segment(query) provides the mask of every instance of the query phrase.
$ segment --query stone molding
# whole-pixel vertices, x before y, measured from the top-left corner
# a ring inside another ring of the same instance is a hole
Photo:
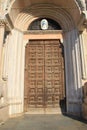
[[[86,11],[86,5],[85,0],[75,0],[78,4],[81,10],[82,11]]]
[[[15,26],[14,24],[15,28],[17,28],[22,31],[26,31],[28,27],[31,23],[32,22],[36,19],[38,19],[40,17],[44,17],[44,15],[55,20],[57,22],[58,22],[64,31],[69,31],[73,29],[74,28],[75,28],[74,22],[72,18],[64,9],[56,8],[57,6],[50,4],[36,4],[38,5],[34,5],[25,9],[20,13],[19,14],[17,18],[16,17]],[[32,9],[36,8],[35,9],[35,10]],[[66,22],[63,22],[64,21]]]
[[[1,6],[2,6],[3,9],[5,8],[6,10],[10,10],[12,8],[13,3],[15,2],[16,0],[5,0],[5,2],[4,2],[5,4],[3,5],[3,2],[0,3]],[[79,6],[82,12],[83,10],[86,10],[86,3],[85,3],[85,0],[74,0],[76,4],[77,2],[78,6]],[[3,0],[4,1],[4,0]],[[3,6],[4,6],[4,7]]]
[[[87,28],[87,11],[82,11],[80,19],[78,23],[78,30],[80,31],[84,31],[85,28]]]

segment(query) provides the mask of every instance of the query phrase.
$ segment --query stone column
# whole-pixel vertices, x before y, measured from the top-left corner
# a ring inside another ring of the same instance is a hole
[[[8,111],[7,96],[7,87],[6,83],[8,82],[5,82],[2,78],[2,63],[4,55],[3,54],[3,46],[4,40],[5,26],[5,22],[2,20],[0,20],[0,121],[2,121],[7,120],[8,116]]]
[[[87,81],[87,43],[86,45],[87,39],[87,31],[86,30],[80,35],[80,39],[82,50],[81,49],[82,59],[82,79]]]
[[[87,43],[86,45],[87,39],[87,32],[85,29],[84,32],[82,32],[80,36],[81,48],[81,53],[82,67],[82,79],[83,93],[83,102],[82,109],[82,113],[83,119],[84,117],[87,121]]]
[[[80,48],[81,62],[81,70],[82,78],[83,80],[87,79],[86,65],[85,52],[84,48],[85,49],[87,48],[85,47],[84,46],[84,39],[82,35],[82,34],[79,35],[80,43]],[[83,85],[84,85],[84,84],[83,83]]]
[[[2,68],[2,55],[3,47],[4,39],[5,25],[3,20],[0,20],[0,101],[3,99],[4,95],[3,89],[5,88],[3,88],[4,84],[3,86],[2,75],[1,76],[2,72],[1,74]],[[4,101],[1,102],[4,103]]]
[[[77,30],[75,29],[71,31],[70,31],[65,34],[64,44],[65,56],[65,63],[66,79],[66,89],[67,105],[67,112],[70,113],[78,115],[80,115],[82,111],[81,109],[82,103],[82,93],[81,78],[81,71],[80,56],[79,51],[80,53],[79,47],[79,43]]]
[[[19,114],[23,113],[23,89],[25,88],[23,88],[22,71],[23,71],[22,69],[23,63],[22,65],[23,61],[22,63],[23,57],[22,53],[23,47],[23,34],[22,32],[15,29],[14,29],[11,34],[9,39],[8,48],[7,54],[9,59],[8,68],[8,94],[9,108],[9,112],[10,116],[17,116],[17,114]]]
[[[4,38],[5,26],[4,22],[1,20],[0,23],[0,79],[1,77],[1,70],[2,58],[2,51],[4,40]]]

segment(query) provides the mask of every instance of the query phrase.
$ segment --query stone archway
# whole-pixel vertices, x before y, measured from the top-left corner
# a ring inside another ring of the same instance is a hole
[[[13,57],[9,58],[14,62],[12,62],[8,79],[8,89],[10,90],[8,93],[8,94],[10,98],[10,107],[9,111],[10,115],[23,112],[24,100],[24,77],[25,51],[25,46],[27,42],[27,41],[24,40],[22,31],[23,32],[25,32],[33,20],[34,22],[34,20],[44,16],[49,18],[53,19],[60,24],[63,30],[63,41],[64,47],[65,53],[64,51],[65,59],[65,65],[66,85],[66,89],[67,107],[67,111],[68,113],[79,114],[81,113],[82,97],[81,82],[80,63],[79,45],[78,32],[75,26],[74,22],[72,18],[64,9],[56,8],[56,6],[49,4],[39,4],[32,6],[22,11],[18,16],[15,22],[15,28],[17,28],[12,31],[12,35],[9,39],[10,44],[8,45],[12,47],[11,50],[10,55],[13,55]],[[14,47],[13,47],[12,40],[15,40],[14,45]],[[13,71],[14,73],[13,77],[10,76],[11,73],[11,76]],[[16,59],[16,61],[14,60],[12,59]],[[11,83],[9,82],[12,81]],[[12,51],[13,48],[13,52]],[[14,65],[15,63],[15,67]],[[15,111],[14,109],[15,107]]]

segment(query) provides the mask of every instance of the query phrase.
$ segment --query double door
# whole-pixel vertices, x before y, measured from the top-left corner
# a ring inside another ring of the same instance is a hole
[[[54,108],[59,107],[60,101],[61,100],[63,99],[65,95],[64,82],[64,64],[63,51],[63,47],[59,40],[31,40],[27,45],[25,51],[25,88],[24,92],[25,100],[24,98],[25,106],[25,111],[28,111],[29,108]]]

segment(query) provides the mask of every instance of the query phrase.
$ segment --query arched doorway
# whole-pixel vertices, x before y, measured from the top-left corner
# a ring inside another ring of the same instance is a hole
[[[30,32],[32,36],[29,38],[29,42],[27,44],[25,48],[25,79],[24,100],[24,106],[25,112],[32,113],[60,113],[61,111],[62,108],[63,112],[65,111],[65,87],[64,64],[64,48],[62,43],[61,42],[61,38],[58,38],[59,35],[63,35],[61,33],[61,26],[55,21],[51,19],[47,18],[41,18],[32,22],[30,26],[29,27]],[[43,29],[41,26],[41,22],[43,22],[43,21],[47,22],[47,28]],[[52,36],[53,34],[58,37],[54,37]],[[33,34],[36,33],[35,35]],[[44,36],[45,34],[45,38]],[[49,39],[48,37],[49,35]]]
[[[9,104],[9,114],[12,115],[16,113],[23,113],[24,111],[24,78],[25,62],[25,54],[26,44],[30,41],[35,39],[36,40],[40,40],[44,39],[47,40],[51,39],[53,40],[57,40],[61,39],[61,42],[63,42],[64,48],[65,67],[65,71],[66,95],[66,99],[67,113],[80,114],[82,110],[82,96],[81,81],[80,54],[79,55],[80,50],[79,39],[77,27],[76,27],[74,19],[73,20],[72,15],[63,8],[59,8],[59,7],[52,4],[34,4],[28,8],[28,7],[20,12],[17,17],[14,24],[15,28],[12,31],[12,33],[9,39],[9,56],[9,61],[13,61],[9,65],[10,71],[9,69],[8,84],[8,90]],[[55,21],[58,22],[61,27],[63,31],[51,30],[43,30],[45,31],[40,30],[34,31],[36,30],[27,31],[28,28],[30,24],[38,18],[51,18]],[[61,35],[61,34],[63,34],[63,39]],[[13,44],[13,40],[14,42],[14,47]]]

